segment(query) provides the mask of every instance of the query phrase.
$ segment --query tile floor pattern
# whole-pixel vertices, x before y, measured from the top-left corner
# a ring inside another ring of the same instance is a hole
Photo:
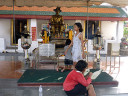
[[[0,56],[0,96],[39,96],[38,87],[21,87],[17,86],[17,82],[18,78],[22,75],[23,71],[22,71],[26,66],[24,64],[24,59],[23,55],[11,54],[3,54],[1,55]],[[119,81],[119,85],[118,87],[106,86],[95,86],[94,85],[97,96],[128,96],[128,78],[127,74],[128,72],[127,67],[128,69],[128,65],[127,63],[128,57],[121,57],[121,67],[120,72],[117,77],[115,76],[118,74],[112,74],[113,77],[115,77],[117,78],[115,79]],[[62,86],[47,86],[43,87],[43,96],[66,96],[66,95],[63,90]],[[103,62],[105,61],[105,57],[104,56],[100,58]],[[93,57],[89,57],[89,60],[92,61],[93,59]],[[32,56],[29,58],[32,59]],[[115,59],[118,61],[118,58]],[[121,93],[125,93],[127,94],[122,94]],[[120,94],[121,94],[122,95],[118,95]]]

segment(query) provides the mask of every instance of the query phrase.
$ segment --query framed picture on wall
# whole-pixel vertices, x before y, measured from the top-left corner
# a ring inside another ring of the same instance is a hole
[[[100,24],[100,22],[98,21],[93,21],[89,20],[88,23],[88,27],[87,25],[87,21],[85,21],[85,38],[92,39],[93,39],[94,35],[97,31],[97,28],[101,26],[99,26]],[[87,26],[88,28],[88,34],[87,31]]]
[[[49,31],[49,25],[47,24],[42,24],[41,27],[42,31],[43,30]]]

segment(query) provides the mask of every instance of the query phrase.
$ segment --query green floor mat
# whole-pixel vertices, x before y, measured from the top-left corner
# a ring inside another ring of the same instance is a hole
[[[18,81],[18,83],[27,83],[31,82],[36,83],[43,83],[41,82],[46,83],[53,83],[57,82],[58,83],[62,83],[66,77],[67,75],[70,71],[68,71],[61,73],[63,72],[58,72],[54,70],[40,70],[28,69],[30,70],[26,70],[25,72]]]
[[[26,83],[30,84],[28,83],[63,83],[66,77],[70,71],[60,72],[58,72],[54,70],[42,70],[28,69],[28,71],[27,69],[18,81],[18,84]],[[92,81],[93,83],[100,82],[112,82],[114,81],[112,77],[108,74],[105,72],[101,72],[101,73],[96,79]],[[94,72],[98,70],[92,69],[89,71]]]

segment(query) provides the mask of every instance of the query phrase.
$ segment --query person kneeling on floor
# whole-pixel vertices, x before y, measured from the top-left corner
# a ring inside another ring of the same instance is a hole
[[[71,50],[72,52],[72,47],[70,47],[67,52],[67,54],[65,54],[65,58],[64,62],[65,66],[57,66],[56,72],[57,71],[59,71],[60,67],[62,69],[61,72],[64,72],[66,70],[71,70],[73,64],[72,55]],[[66,51],[69,46],[71,42],[71,40],[69,39],[67,39],[65,44],[64,51]]]
[[[91,79],[92,73],[90,72],[87,79],[85,79],[84,75],[83,75],[86,70],[86,69],[88,65],[88,63],[82,60],[80,60],[80,62],[79,60],[75,66],[75,69],[70,72],[67,76],[63,84],[64,91],[65,91],[68,96],[81,96],[79,95],[86,96],[96,96],[93,86],[91,83],[92,80]]]

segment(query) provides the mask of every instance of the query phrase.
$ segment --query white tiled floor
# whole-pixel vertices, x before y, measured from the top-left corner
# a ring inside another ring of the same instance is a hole
[[[128,93],[128,57],[121,57],[121,67],[120,72],[116,78],[116,74],[112,74],[112,75],[115,79],[119,81],[119,85],[118,87],[106,86],[95,86],[95,91],[96,89],[97,96],[119,96],[116,94],[123,93]],[[38,91],[38,87],[18,87],[17,84],[17,79],[0,79],[0,96],[39,96]],[[44,89],[44,96],[66,96],[63,90],[62,86],[50,86],[42,88]],[[8,60],[13,61],[14,59],[15,58],[11,55],[7,55],[5,56],[1,56],[0,61],[7,61],[5,60],[10,61]],[[16,61],[23,61],[24,56],[20,56],[16,55],[15,60]],[[105,57],[101,57],[101,60],[104,61],[105,61]],[[121,96],[128,96],[128,94],[124,94],[122,95],[118,95]],[[93,60],[93,57],[89,57],[89,60]],[[117,61],[119,60],[117,59],[116,59]],[[116,69],[115,72],[117,72]],[[114,94],[116,95],[111,95]]]

